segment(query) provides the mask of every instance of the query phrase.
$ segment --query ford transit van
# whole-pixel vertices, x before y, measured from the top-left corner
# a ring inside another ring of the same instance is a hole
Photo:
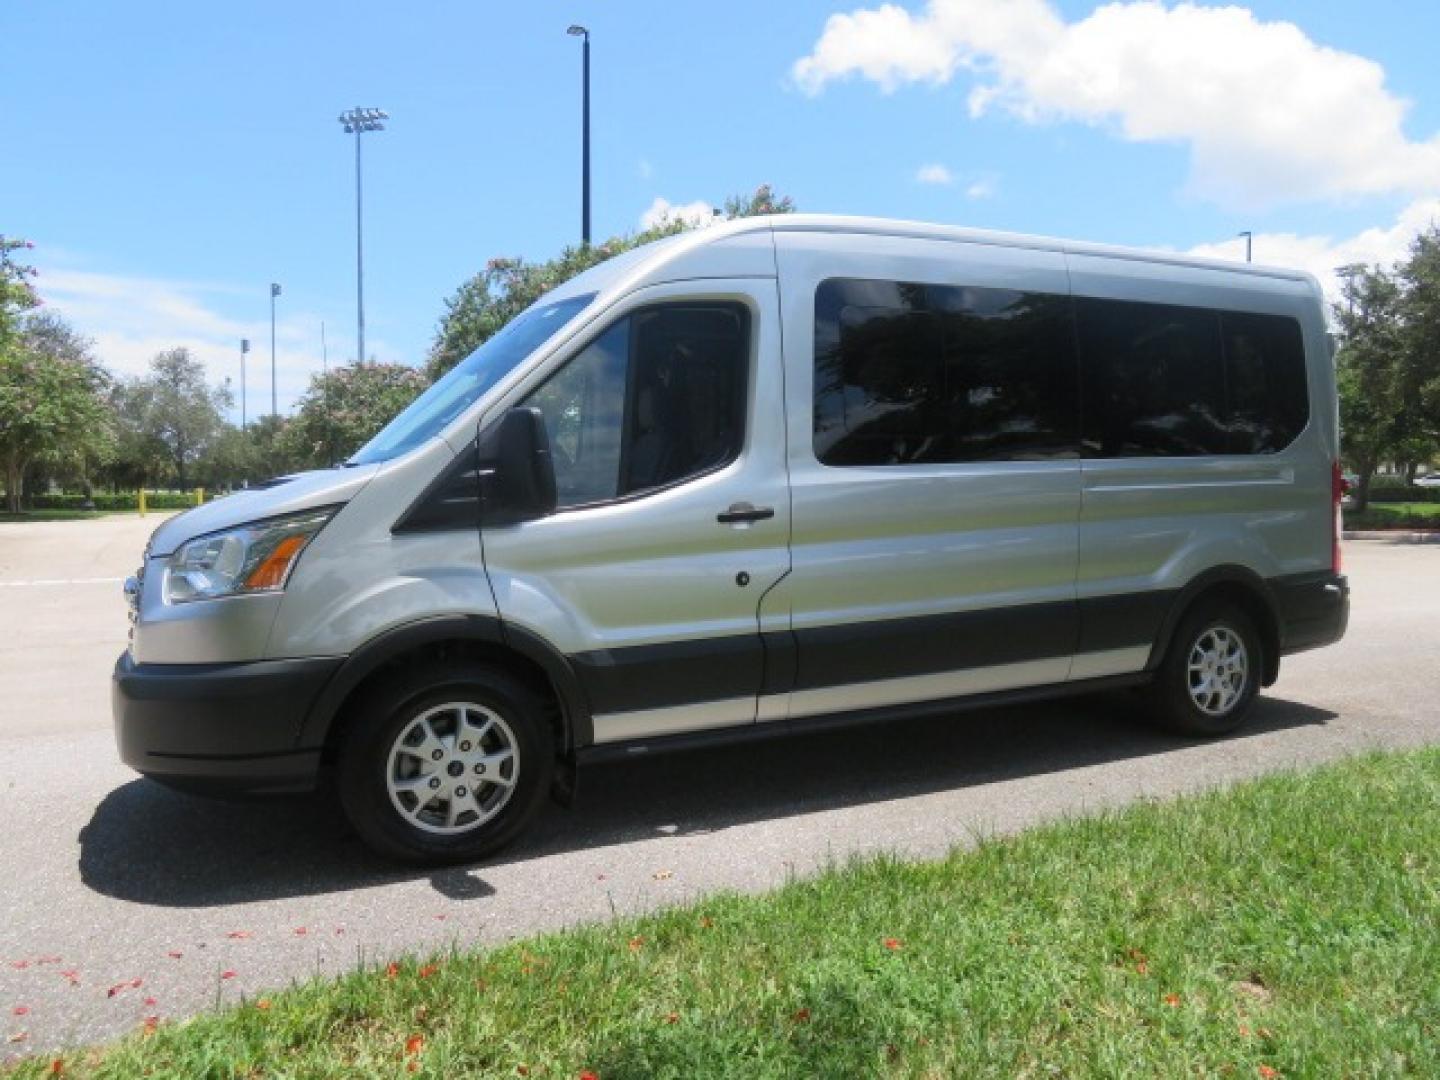
[[[1304,273],[1046,239],[880,220],[791,215],[714,224],[622,254],[553,290],[454,368],[340,467],[274,480],[169,519],[156,530],[128,590],[133,637],[113,676],[119,755],[142,774],[186,790],[298,791],[329,777],[358,833],[383,854],[420,863],[473,860],[512,840],[551,792],[566,793],[584,756],[802,730],[811,724],[1127,686],[1144,695],[1158,722],[1203,737],[1239,726],[1287,654],[1338,640],[1349,615],[1337,528],[1341,492],[1334,372],[1319,286]]]

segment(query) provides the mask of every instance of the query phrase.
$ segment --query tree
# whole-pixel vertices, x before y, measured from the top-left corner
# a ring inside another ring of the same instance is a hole
[[[370,363],[338,367],[325,374],[314,377],[286,431],[285,441],[300,467],[325,467],[349,457],[422,392],[429,382],[422,371],[403,364]]]
[[[33,242],[7,237],[0,233],[0,353],[12,346],[20,328],[20,324],[23,314],[41,303],[29,279],[37,275],[36,269],[18,259],[16,253],[33,249]]]
[[[188,486],[191,468],[208,450],[224,429],[223,412],[231,404],[228,390],[207,386],[203,364],[183,346],[161,352],[152,360],[150,374],[130,381],[120,388],[115,400],[119,430],[119,456],[142,482],[171,478],[180,489]]]
[[[446,306],[427,364],[427,373],[432,380],[444,374],[543,294],[580,273],[623,252],[692,227],[681,219],[669,219],[652,228],[639,233],[612,238],[596,246],[566,247],[558,257],[543,263],[531,263],[519,258],[494,258],[481,273],[462,284],[455,294],[444,302]],[[729,197],[724,206],[728,219],[766,214],[791,213],[795,207],[789,196],[777,197],[769,184],[762,184],[751,195]]]
[[[1411,480],[1417,464],[1431,460],[1440,450],[1440,227],[1433,227],[1414,238],[1407,258],[1396,270],[1403,292],[1402,306],[1404,345],[1398,376],[1402,410],[1401,421],[1403,445],[1397,458],[1408,463]]]
[[[1383,270],[1357,266],[1349,269],[1340,303],[1333,310],[1344,341],[1335,361],[1342,439],[1342,455],[1360,478],[1355,496],[1356,510],[1363,511],[1367,508],[1371,480],[1380,463],[1396,448],[1402,437],[1400,372],[1405,345],[1401,314],[1403,294],[1399,279]]]
[[[54,315],[36,319],[20,319],[5,331],[8,339],[0,347],[0,461],[3,465],[8,511],[20,512],[24,471],[33,463],[44,460],[54,464],[84,463],[83,454],[102,445],[108,425],[102,392],[107,377],[89,355],[88,345]]]

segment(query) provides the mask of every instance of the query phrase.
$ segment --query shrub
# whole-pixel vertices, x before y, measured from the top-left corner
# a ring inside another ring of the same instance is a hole
[[[82,494],[67,494],[33,495],[28,501],[31,509],[42,510],[81,510],[87,498]],[[90,498],[97,511],[133,511],[138,509],[138,497],[136,492],[116,493],[97,492]],[[147,508],[157,510],[178,510],[192,508],[195,504],[193,492],[147,492]],[[207,501],[214,496],[206,492]]]

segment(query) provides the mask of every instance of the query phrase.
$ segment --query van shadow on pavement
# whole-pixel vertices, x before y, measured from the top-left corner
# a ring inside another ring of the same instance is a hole
[[[1129,695],[1116,694],[906,720],[594,765],[582,769],[573,808],[548,807],[519,842],[480,868],[668,835],[690,835],[755,822],[1139,758],[1184,748],[1194,742],[1146,727]],[[394,866],[369,853],[346,825],[334,800],[316,796],[245,802],[210,801],[175,793],[149,781],[135,780],[109,793],[80,834],[79,874],[89,889],[127,901],[166,907],[212,906],[336,892],[429,876],[437,891],[454,899],[482,899],[496,890],[466,868],[432,871]],[[1249,722],[1231,742],[1305,725],[1324,725],[1335,713],[1267,696],[1259,700]]]

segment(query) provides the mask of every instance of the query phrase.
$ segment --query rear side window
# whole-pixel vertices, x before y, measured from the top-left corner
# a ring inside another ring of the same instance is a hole
[[[540,409],[545,419],[556,477],[558,505],[563,508],[600,503],[679,483],[724,465],[738,456],[743,440],[749,367],[749,327],[747,310],[737,303],[668,304],[640,310],[615,322],[529,396],[525,404]]]
[[[1307,424],[1309,411],[1303,340],[1299,324],[1293,319],[1269,314],[1223,313],[1221,319],[1231,431],[1230,452],[1246,454],[1273,453],[1291,444]]]
[[[923,464],[1072,457],[1076,455],[1076,371],[1068,298],[1058,295],[994,289],[855,279],[831,279],[821,283],[816,293],[815,370],[813,433],[816,456],[824,464],[834,466]]]
[[[1084,298],[1074,301],[1084,390],[1082,446],[1087,457],[1179,456],[1270,453],[1287,446],[1304,427],[1308,417],[1303,345],[1298,322],[1288,317],[1224,312],[1200,308]]]

